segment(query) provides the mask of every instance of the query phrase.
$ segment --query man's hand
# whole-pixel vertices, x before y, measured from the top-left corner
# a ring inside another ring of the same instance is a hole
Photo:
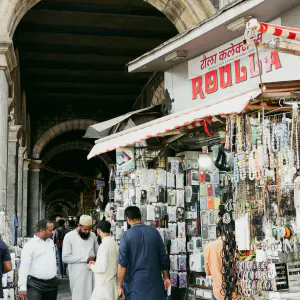
[[[27,291],[19,291],[19,294],[18,299],[21,300],[25,300],[27,297]]]
[[[118,294],[119,298],[117,299],[124,300],[125,300],[125,296],[123,288],[119,286],[118,289]]]
[[[91,262],[89,261],[94,261],[94,257],[90,256],[89,256],[87,260],[87,263]]]
[[[171,286],[171,282],[169,278],[165,278],[167,279],[164,279],[164,286],[165,290],[169,290],[167,289]]]
[[[95,262],[94,261],[90,261],[88,265],[88,270],[91,271],[91,265],[95,265]]]

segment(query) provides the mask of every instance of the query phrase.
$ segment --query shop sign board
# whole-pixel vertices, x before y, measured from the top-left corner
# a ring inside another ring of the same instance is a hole
[[[295,66],[300,64],[300,57],[259,48],[257,52],[255,47],[246,47],[243,43],[243,38],[242,36],[211,51],[173,68],[165,72],[165,85],[170,97],[172,104],[172,113],[191,107],[195,106],[205,101],[212,104],[224,99],[237,96],[258,87],[261,82],[271,82],[295,80],[300,80],[300,73]],[[272,36],[259,34],[256,39],[260,42],[270,41]],[[271,23],[280,25],[282,20],[278,19]]]
[[[125,147],[116,150],[116,151],[117,173],[121,175],[127,174],[131,171],[135,170],[135,160],[134,147]]]

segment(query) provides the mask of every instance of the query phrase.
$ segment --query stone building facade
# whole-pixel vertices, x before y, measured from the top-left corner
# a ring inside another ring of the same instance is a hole
[[[41,176],[41,165],[61,153],[72,150],[88,151],[92,144],[81,140],[82,133],[91,125],[109,118],[109,114],[103,112],[104,107],[89,107],[87,102],[85,106],[74,103],[63,103],[58,111],[56,105],[43,104],[29,111],[26,91],[23,87],[21,74],[22,65],[20,61],[18,45],[13,44],[15,30],[25,14],[37,4],[40,0],[0,0],[0,7],[0,159],[0,206],[6,210],[9,222],[12,225],[14,216],[18,216],[19,226],[18,235],[23,236],[32,235],[36,221],[43,217],[48,209],[53,210],[53,204],[60,201],[66,209],[73,205],[71,200],[78,201],[78,193],[76,197],[66,181],[66,189],[56,188],[61,192],[54,191],[48,188],[65,179],[59,174],[51,176]],[[214,6],[211,0],[144,0],[166,16],[180,33],[215,14],[218,5],[225,5],[227,0],[223,0]],[[137,98],[135,107],[162,104],[164,95],[163,78],[159,73],[155,78],[154,83],[148,86],[149,90],[144,99]],[[68,195],[65,200],[61,200],[62,195]],[[52,207],[49,207],[48,201],[52,201]],[[67,135],[71,141],[64,140]]]

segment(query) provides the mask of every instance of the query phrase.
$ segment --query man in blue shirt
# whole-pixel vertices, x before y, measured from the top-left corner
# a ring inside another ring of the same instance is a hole
[[[0,273],[1,283],[2,281],[2,274],[8,273],[8,272],[12,270],[11,258],[8,247],[7,246],[1,239],[0,241],[0,256],[2,267],[1,269],[0,267]],[[3,295],[2,283],[0,286],[0,298],[1,300],[4,296]]]
[[[165,300],[167,296],[166,291],[171,285],[169,277],[169,260],[165,250],[164,244],[158,231],[154,228],[141,223],[141,213],[138,207],[132,206],[125,209],[125,214],[127,221],[131,228],[122,235],[119,251],[118,266],[118,294],[122,299],[131,300]]]

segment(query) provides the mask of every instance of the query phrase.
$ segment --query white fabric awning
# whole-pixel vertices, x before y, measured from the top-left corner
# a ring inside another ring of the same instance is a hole
[[[109,134],[111,129],[116,125],[125,120],[129,118],[133,115],[139,113],[149,110],[154,107],[148,107],[146,108],[130,112],[112,119],[99,123],[93,125],[88,128],[84,137],[85,138],[97,138],[97,139],[108,136]]]
[[[229,99],[228,98],[213,104],[209,104],[205,103],[205,100],[199,105],[189,109],[157,119],[112,135],[100,139],[95,142],[95,145],[89,154],[88,159],[106,152],[112,151],[117,149],[135,144],[143,140],[161,135],[172,130],[185,126],[198,121],[204,118],[219,115],[237,114],[243,111],[250,100],[261,94],[261,89],[257,89]]]

